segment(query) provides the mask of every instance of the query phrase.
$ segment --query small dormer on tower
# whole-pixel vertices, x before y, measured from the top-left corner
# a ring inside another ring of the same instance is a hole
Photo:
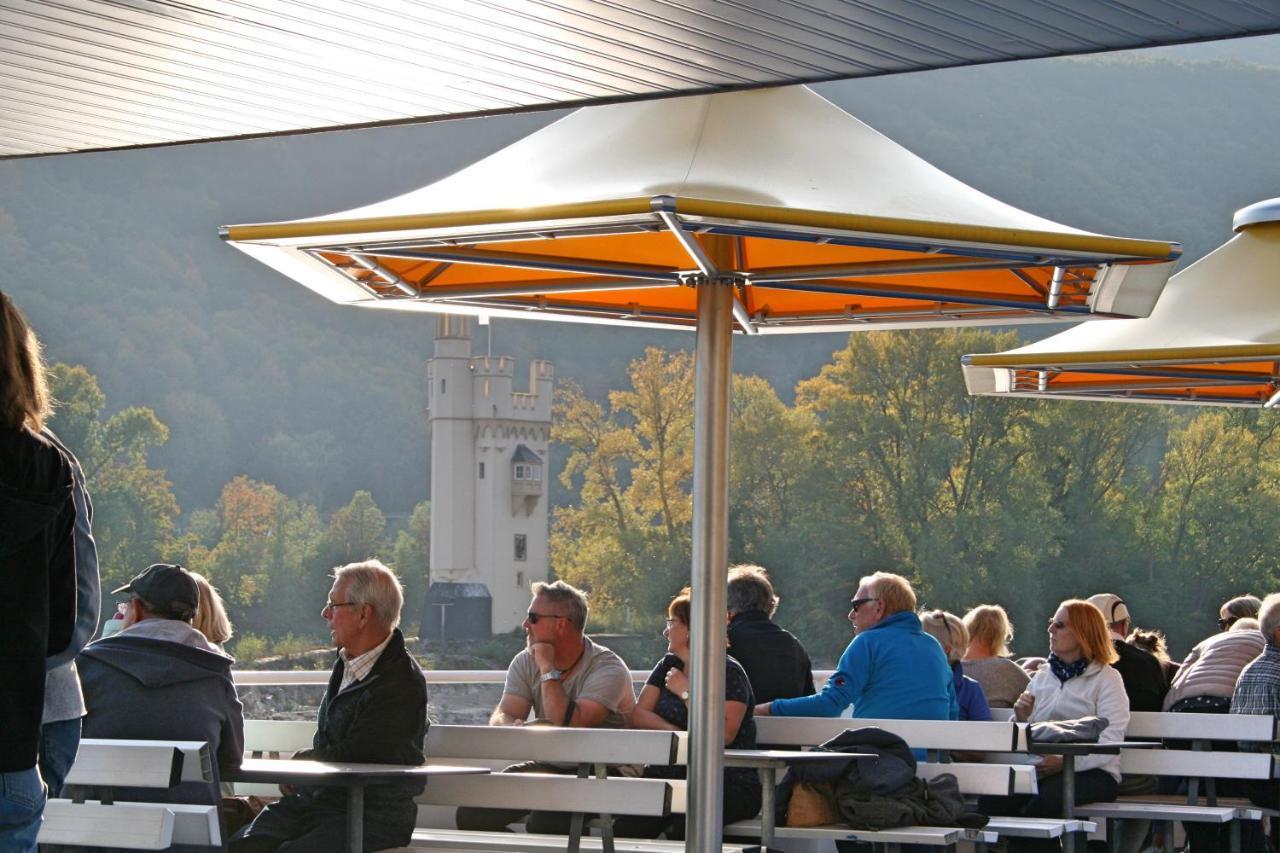
[[[531,515],[544,492],[543,481],[544,460],[524,444],[519,444],[513,452],[511,462],[511,505],[513,514]]]

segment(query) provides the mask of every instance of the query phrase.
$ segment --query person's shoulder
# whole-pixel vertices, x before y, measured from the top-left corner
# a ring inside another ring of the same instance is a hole
[[[616,652],[584,635],[583,639],[586,646],[586,655],[592,662],[594,666],[611,666],[615,665],[625,670],[628,666]]]

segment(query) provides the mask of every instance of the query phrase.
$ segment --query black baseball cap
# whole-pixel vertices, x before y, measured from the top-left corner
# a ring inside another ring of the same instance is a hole
[[[149,605],[167,614],[189,619],[197,609],[199,597],[196,581],[186,569],[179,565],[158,563],[150,566],[119,588],[112,590],[112,594],[130,593],[142,599]]]

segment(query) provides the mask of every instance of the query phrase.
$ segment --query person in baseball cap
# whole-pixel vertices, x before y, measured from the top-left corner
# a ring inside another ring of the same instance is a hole
[[[1109,627],[1114,646],[1121,659],[1114,665],[1122,676],[1129,699],[1131,711],[1160,711],[1169,684],[1159,660],[1148,651],[1126,641],[1132,626],[1130,612],[1125,601],[1119,596],[1112,593],[1098,593],[1087,600],[1100,610]]]
[[[196,581],[188,571],[180,565],[157,563],[150,566],[135,576],[126,584],[112,590],[112,594],[129,593],[142,601],[145,608],[151,615],[162,618],[178,619],[189,622],[193,618],[199,602],[199,591]]]

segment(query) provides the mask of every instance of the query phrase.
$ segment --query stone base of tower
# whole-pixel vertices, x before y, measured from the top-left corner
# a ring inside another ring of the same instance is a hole
[[[421,635],[426,641],[484,639],[491,637],[492,598],[488,589],[482,583],[464,583],[432,582],[429,587],[421,623]]]

